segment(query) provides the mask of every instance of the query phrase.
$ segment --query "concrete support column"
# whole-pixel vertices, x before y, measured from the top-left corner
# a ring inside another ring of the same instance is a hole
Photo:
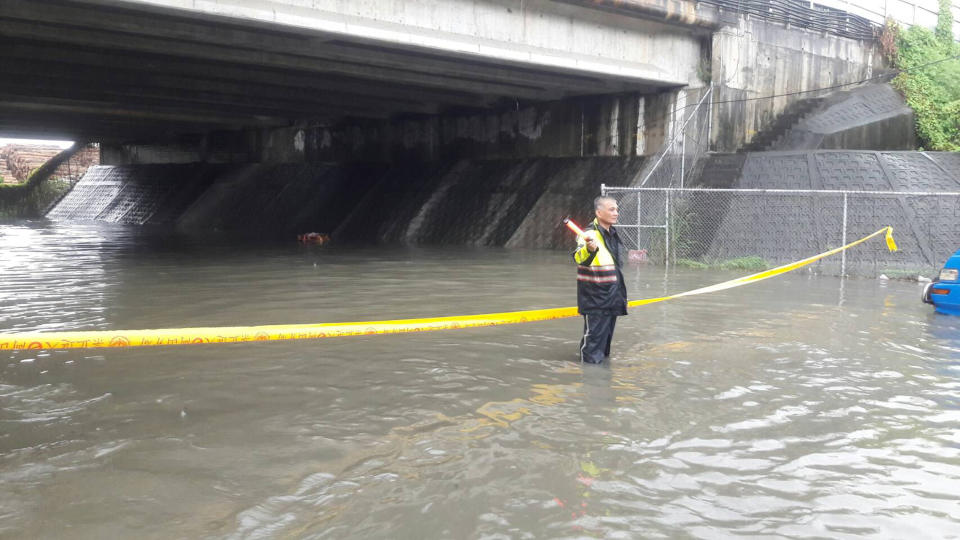
[[[646,145],[645,128],[644,124],[646,99],[641,95],[636,102],[637,107],[635,116],[636,120],[635,134],[636,140],[634,148],[634,155],[645,155],[646,151]]]

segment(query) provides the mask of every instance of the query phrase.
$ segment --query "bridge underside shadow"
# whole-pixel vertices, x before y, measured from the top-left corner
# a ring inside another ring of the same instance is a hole
[[[334,123],[346,118],[377,119],[505,108],[578,96],[632,92],[647,93],[684,84],[653,68],[623,76],[498,59],[322,32],[312,29],[163,8],[148,3],[89,0],[5,0],[0,7],[0,60],[5,75],[0,83],[0,128],[5,134],[117,143],[167,140],[185,135]]]

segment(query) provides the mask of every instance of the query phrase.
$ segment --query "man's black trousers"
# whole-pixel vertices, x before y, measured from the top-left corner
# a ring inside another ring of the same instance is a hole
[[[580,358],[581,362],[600,364],[609,354],[617,315],[584,315],[584,334],[580,343]]]

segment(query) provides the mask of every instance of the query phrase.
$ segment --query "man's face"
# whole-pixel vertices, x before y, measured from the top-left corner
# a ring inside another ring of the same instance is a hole
[[[618,206],[615,200],[602,200],[600,206],[596,211],[596,215],[599,223],[605,227],[608,227],[617,223],[618,217]]]

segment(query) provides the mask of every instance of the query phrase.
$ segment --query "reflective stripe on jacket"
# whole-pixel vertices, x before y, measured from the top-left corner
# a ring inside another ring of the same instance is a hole
[[[626,315],[626,288],[619,265],[620,257],[620,244],[618,235],[612,226],[610,232],[603,230],[595,219],[584,231],[597,231],[598,251],[590,252],[581,238],[578,242],[578,248],[573,255],[577,268],[578,311],[582,314],[597,314]]]

